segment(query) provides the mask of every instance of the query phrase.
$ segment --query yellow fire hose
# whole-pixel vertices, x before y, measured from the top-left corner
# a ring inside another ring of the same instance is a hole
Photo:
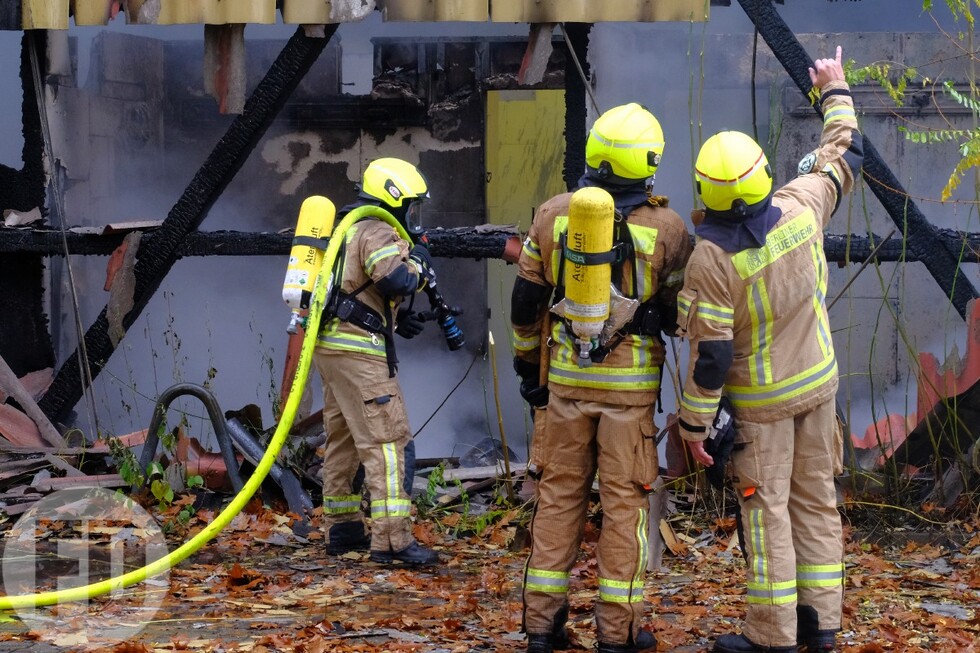
[[[248,481],[227,507],[199,533],[169,554],[145,566],[122,575],[87,585],[63,590],[21,595],[0,597],[0,610],[37,607],[85,600],[140,583],[173,567],[194,553],[219,533],[237,516],[260,486],[267,475],[290,431],[303,394],[320,325],[323,307],[328,291],[334,282],[331,272],[341,244],[349,227],[362,218],[371,217],[382,219],[394,228],[403,239],[410,240],[406,231],[388,211],[375,206],[362,206],[350,212],[335,228],[326,250],[313,293],[301,351],[290,394],[278,425],[265,453]]]

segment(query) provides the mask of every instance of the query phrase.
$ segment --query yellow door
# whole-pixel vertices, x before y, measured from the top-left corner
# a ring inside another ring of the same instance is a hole
[[[564,126],[565,117],[564,91],[558,90],[491,91],[487,93],[486,150],[486,194],[488,223],[502,225],[517,225],[522,235],[528,230],[534,209],[545,200],[566,190],[562,170],[565,149]],[[528,458],[528,446],[532,426],[519,392],[517,377],[513,371],[510,320],[510,299],[517,267],[496,259],[488,264],[488,305],[490,309],[490,329],[494,336],[499,398],[507,443],[525,462]],[[492,400],[488,404],[491,416],[496,408]]]

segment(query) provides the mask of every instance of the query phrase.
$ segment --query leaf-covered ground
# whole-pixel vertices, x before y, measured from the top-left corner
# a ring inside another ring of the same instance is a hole
[[[328,558],[318,531],[306,539],[296,539],[283,516],[263,509],[241,515],[209,545],[170,572],[169,581],[133,587],[128,596],[138,603],[151,596],[163,600],[157,613],[128,609],[124,601],[95,600],[91,605],[59,606],[45,627],[31,631],[18,619],[0,624],[0,651],[108,650],[123,653],[151,651],[297,651],[304,653],[522,651],[520,586],[525,553],[521,548],[525,533],[505,519],[478,535],[456,536],[454,518],[417,524],[416,537],[441,553],[444,563],[430,570],[393,569],[371,563],[363,553]],[[980,531],[976,523],[955,525],[956,547],[917,543],[883,548],[848,538],[845,619],[839,650],[854,653],[941,651],[971,652],[980,650]],[[659,651],[707,651],[715,637],[736,628],[743,610],[744,564],[729,536],[735,525],[728,518],[700,528],[693,521],[673,519],[681,547],[675,555],[665,552],[663,572],[649,574],[646,593],[653,612],[649,625],[659,639]],[[596,644],[591,609],[596,593],[596,569],[592,553],[597,533],[590,522],[570,587],[572,644],[588,651]],[[111,644],[100,638],[105,620],[142,625],[138,633],[124,644]]]

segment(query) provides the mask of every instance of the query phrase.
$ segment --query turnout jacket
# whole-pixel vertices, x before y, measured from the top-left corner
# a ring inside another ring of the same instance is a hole
[[[322,327],[317,342],[317,347],[329,353],[351,353],[386,358],[386,341],[394,331],[393,316],[402,297],[414,294],[418,285],[418,269],[408,258],[411,244],[401,238],[393,228],[382,220],[366,218],[357,222],[347,230],[343,247],[343,267],[338,282],[340,291],[349,294],[363,287],[355,298],[380,315],[385,322],[382,333],[372,333],[361,327],[333,316]]]
[[[847,84],[841,81],[828,84],[822,89],[823,128],[819,148],[800,161],[800,176],[775,191],[770,204],[783,213],[767,233],[764,246],[731,252],[705,238],[698,239],[687,267],[684,286],[678,298],[680,334],[689,339],[691,354],[679,410],[682,436],[689,440],[703,440],[724,393],[731,399],[738,417],[762,424],[796,415],[834,397],[838,386],[838,371],[826,306],[828,271],[823,248],[823,233],[842,198],[851,189],[861,164],[862,144]]]
[[[542,345],[550,347],[548,386],[550,393],[569,399],[598,401],[633,406],[651,405],[657,399],[665,350],[659,335],[626,334],[602,362],[594,362],[590,367],[580,368],[574,338],[560,319],[552,315],[549,342],[542,342],[542,324],[550,308],[549,298],[559,276],[559,266],[563,260],[559,240],[567,228],[571,192],[552,197],[538,208],[520,254],[518,276],[534,284],[548,288],[534,321],[523,324],[512,323],[515,356],[534,365],[539,365]],[[683,221],[675,211],[666,207],[666,198],[658,198],[631,210],[626,220],[635,253],[622,263],[621,281],[618,286],[623,295],[645,302],[655,301],[672,314],[683,279],[683,270],[691,249],[689,236]]]

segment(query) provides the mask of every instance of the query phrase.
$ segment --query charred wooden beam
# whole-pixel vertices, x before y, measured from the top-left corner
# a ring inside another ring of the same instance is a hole
[[[968,302],[979,295],[961,268],[961,260],[942,243],[940,231],[925,217],[899,181],[881,158],[869,139],[864,136],[864,163],[862,173],[867,184],[902,233],[906,234],[905,244],[910,254],[923,263],[961,316],[965,318]],[[742,7],[774,54],[803,94],[807,96],[812,86],[808,70],[814,63],[794,34],[788,27],[770,0],[738,0]]]
[[[323,38],[307,37],[302,27],[292,36],[246,103],[243,112],[234,120],[171,210],[161,227],[155,231],[152,241],[141,248],[135,267],[136,280],[133,307],[123,320],[122,326],[127,329],[135,322],[177,259],[179,249],[186,236],[198,228],[215,202],[243,164],[293,91],[321,53],[339,25],[327,25]],[[39,403],[46,415],[54,420],[62,420],[83,394],[80,358],[86,352],[92,379],[99,374],[115,349],[110,338],[107,311],[106,306],[84,335],[84,348],[79,348],[58,371],[52,385]]]
[[[588,52],[590,31],[593,25],[587,23],[566,23],[563,27],[570,46],[565,66],[565,137],[566,143],[563,170],[563,177],[567,190],[574,190],[585,168],[585,150],[587,107],[587,89],[583,74],[587,80],[589,75]]]
[[[220,256],[287,256],[291,246],[292,232],[277,233],[225,231],[203,232],[194,231],[188,234],[176,249],[176,257]],[[430,230],[428,234],[432,255],[445,258],[495,259],[504,258],[504,249],[509,239],[519,236],[515,228],[499,226],[481,226]],[[27,253],[44,256],[63,256],[65,252],[61,234],[55,229],[0,229],[0,254]],[[824,247],[828,261],[846,264],[864,261],[884,238],[874,235],[870,237],[840,234],[825,234]],[[98,235],[67,232],[65,239],[70,255],[109,255],[122,243],[125,233]],[[980,232],[962,232],[951,230],[938,230],[939,243],[962,263],[980,263]],[[886,241],[875,257],[878,262],[919,262],[918,255],[901,239],[894,237]],[[153,241],[154,230],[147,230],[142,238],[143,248]]]
[[[0,304],[6,307],[3,320],[0,320],[0,353],[18,376],[55,365],[55,359],[44,302],[44,261],[40,258],[23,251],[13,251],[0,259],[0,276],[4,281],[0,291]],[[42,62],[46,37],[45,33],[25,32],[22,40],[20,64],[22,124],[23,130],[22,166],[19,170],[0,164],[0,207],[25,212],[45,205],[44,141],[31,61],[31,47],[36,48]]]

